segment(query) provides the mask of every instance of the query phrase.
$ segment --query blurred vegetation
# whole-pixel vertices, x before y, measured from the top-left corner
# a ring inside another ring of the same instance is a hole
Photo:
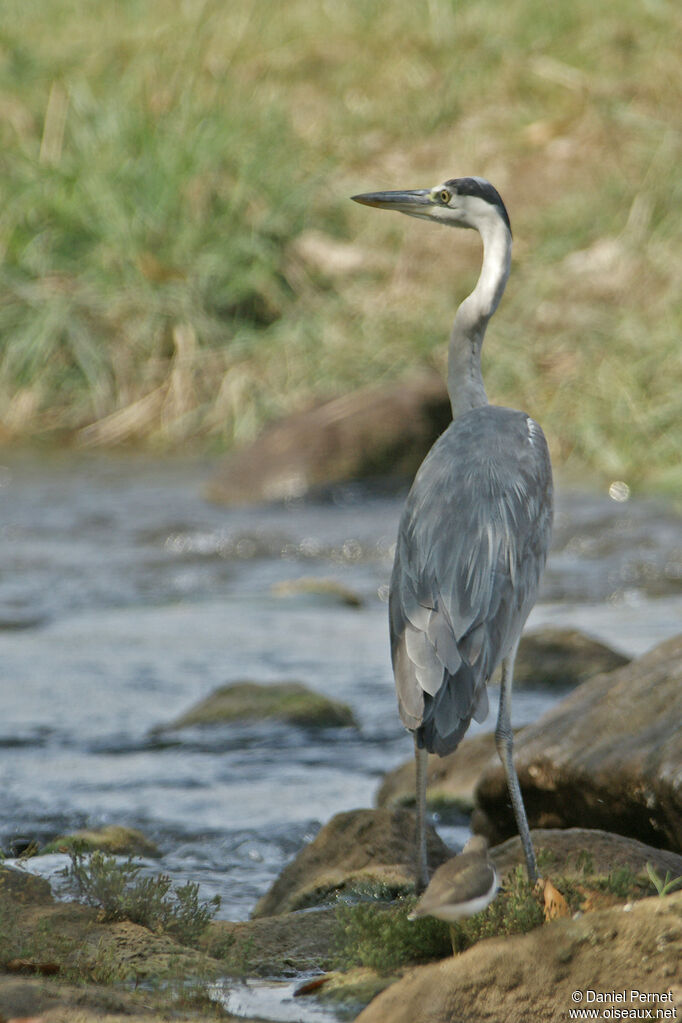
[[[681,330],[679,234],[682,182],[679,172],[682,69],[678,52],[682,11],[672,0],[611,0],[555,5],[523,0],[501,7],[495,0],[430,0],[417,8],[395,0],[290,0],[284,5],[258,0],[118,0],[4,0],[0,43],[0,442],[52,439],[87,444],[141,443],[166,449],[191,443],[219,448],[253,436],[264,423],[314,399],[401,375],[421,364],[444,365],[449,320],[479,271],[479,240],[351,205],[347,196],[368,189],[429,186],[449,176],[477,173],[491,178],[507,200],[516,238],[512,279],[483,351],[490,400],[525,408],[545,425],[557,465],[636,486],[671,490],[682,485],[679,453]]]

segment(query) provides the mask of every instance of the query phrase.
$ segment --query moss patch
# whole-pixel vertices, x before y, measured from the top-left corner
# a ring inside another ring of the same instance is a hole
[[[41,854],[69,852],[76,849],[85,852],[93,852],[97,850],[114,855],[125,856],[130,855],[157,858],[160,854],[158,847],[138,830],[118,825],[111,825],[97,830],[83,829],[68,835],[61,836],[50,842],[40,850]]]
[[[406,918],[417,901],[413,895],[402,898],[390,905],[377,905],[367,901],[338,907],[334,965],[340,969],[366,967],[383,976],[396,973],[407,966],[443,958],[455,952],[460,953],[487,938],[528,933],[546,922],[541,895],[528,882],[524,869],[518,866],[506,877],[496,898],[484,911],[451,926],[434,918],[426,917],[411,921]],[[617,868],[608,875],[590,875],[587,861],[581,877],[552,876],[552,882],[565,898],[572,913],[605,908],[613,905],[646,897],[652,893],[653,885],[626,867]],[[538,859],[541,870],[551,872],[552,855],[539,850]]]
[[[159,726],[154,730],[155,734],[195,726],[205,726],[234,723],[252,720],[274,719],[291,724],[309,728],[357,727],[353,714],[349,707],[315,692],[298,682],[285,682],[274,684],[262,684],[249,681],[244,681],[223,686],[170,724]]]

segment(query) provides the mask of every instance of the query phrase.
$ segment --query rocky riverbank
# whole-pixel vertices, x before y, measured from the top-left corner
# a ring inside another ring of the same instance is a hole
[[[491,852],[504,886],[478,931],[461,932],[462,954],[450,955],[448,929],[437,921],[407,922],[412,896],[414,818],[404,769],[403,788],[385,779],[379,808],[336,814],[285,868],[258,904],[250,922],[210,922],[199,936],[104,916],[101,907],[56,901],[47,882],[16,868],[0,867],[0,1023],[27,1017],[50,1023],[231,1019],[219,995],[243,978],[299,977],[302,999],[322,999],[367,1023],[421,1019],[427,1004],[430,1022],[565,1020],[574,992],[640,992],[669,999],[662,1006],[681,1006],[679,964],[682,953],[682,893],[675,890],[682,876],[679,832],[682,759],[679,736],[681,637],[632,662],[578,683],[552,711],[517,734],[517,760],[542,873],[565,896],[566,908],[557,920],[523,879],[519,838],[497,841]],[[488,736],[465,741],[447,768],[447,783],[431,774],[431,796],[474,808],[473,825],[504,822],[506,797],[484,804],[497,770]],[[123,850],[124,831],[111,828],[109,833],[75,836],[91,848]],[[429,829],[429,857],[432,868],[452,855],[433,829]],[[211,705],[204,725],[235,709]],[[72,849],[74,836],[62,836],[51,848]],[[648,812],[648,842],[641,839],[645,807]],[[586,814],[587,804],[602,808],[600,818]],[[143,836],[131,833],[131,849],[139,849]],[[236,692],[241,715],[244,692]],[[562,827],[537,827],[558,820]],[[612,827],[595,828],[600,819]]]

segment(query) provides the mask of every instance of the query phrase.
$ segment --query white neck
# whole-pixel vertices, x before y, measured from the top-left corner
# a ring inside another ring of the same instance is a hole
[[[457,312],[450,337],[448,367],[448,388],[454,419],[471,409],[488,403],[481,373],[481,349],[488,322],[495,311],[503,294],[510,271],[512,238],[509,229],[497,214],[493,213],[478,226],[483,242],[483,263],[477,284],[473,291],[462,303]]]

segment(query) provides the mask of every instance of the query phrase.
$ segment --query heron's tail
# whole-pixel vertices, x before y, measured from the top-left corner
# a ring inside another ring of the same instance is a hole
[[[464,660],[456,673],[452,675],[446,672],[443,683],[434,697],[425,693],[422,724],[414,731],[418,748],[426,748],[429,752],[444,756],[454,751],[461,741],[473,718],[480,721],[484,720],[488,712],[487,686],[484,680],[477,680],[477,673]]]

